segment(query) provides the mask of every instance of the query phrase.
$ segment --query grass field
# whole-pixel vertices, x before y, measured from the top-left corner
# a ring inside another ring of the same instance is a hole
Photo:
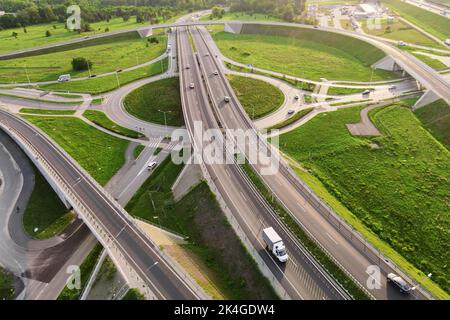
[[[48,115],[73,115],[75,112],[75,110],[56,110],[46,109],[28,108],[22,108],[18,111],[21,113],[39,114]]]
[[[356,39],[322,31],[283,27],[272,27],[245,25],[241,34],[234,34],[222,32],[214,33],[213,37],[222,53],[229,58],[242,63],[251,64],[257,67],[290,75],[315,80],[323,78],[338,80],[345,80],[366,81],[370,80],[372,70],[370,66],[384,56],[383,52],[372,46]],[[381,70],[375,70],[373,80],[390,79],[396,77],[394,73]]]
[[[102,127],[106,129],[121,135],[132,138],[139,138],[143,135],[135,131],[121,126],[112,121],[104,112],[96,110],[87,110],[82,114],[85,118]]]
[[[307,109],[303,109],[297,112],[293,115],[287,119],[268,128],[267,130],[278,129],[280,129],[293,123],[299,120],[309,113],[314,109],[312,108],[305,108]]]
[[[448,292],[448,251],[447,232],[450,222],[447,208],[450,155],[447,149],[437,143],[421,125],[409,109],[393,105],[380,109],[376,109],[369,115],[384,135],[374,138],[358,138],[350,135],[344,124],[359,122],[359,107],[344,109],[335,112],[321,114],[299,128],[280,137],[280,145],[281,149],[311,172],[350,212],[383,241],[394,249],[425,274],[433,273],[432,279]],[[424,285],[440,297],[446,296],[442,291],[429,281]],[[400,266],[410,270],[414,269],[401,259],[395,259]],[[417,280],[424,281],[425,276],[413,270],[412,274]],[[358,225],[347,219],[361,232],[365,234]]]
[[[450,33],[449,22],[448,18],[442,16],[429,11],[425,10],[413,5],[397,0],[382,0],[383,4],[387,5],[389,8],[409,21],[414,24],[440,39],[443,40],[450,38]]]
[[[13,274],[4,269],[0,266],[0,300],[13,300],[14,296],[14,278]]]
[[[442,49],[443,45],[438,43],[412,27],[406,23],[396,18],[392,21],[388,21],[387,19],[381,19],[379,28],[369,27],[366,20],[363,20],[361,24],[364,31],[369,34],[377,36],[381,36],[389,39],[403,41],[407,43],[432,47],[438,47]]]
[[[254,14],[243,12],[226,12],[221,19],[212,19],[212,20],[227,21],[233,20],[246,21],[282,21],[282,19],[268,15],[266,15],[258,13],[252,13]],[[202,17],[201,16],[200,20],[203,21],[211,20],[210,15],[202,16]]]
[[[98,182],[103,185],[121,168],[125,160],[124,154],[128,144],[128,140],[123,140],[109,135],[90,126],[81,120],[73,117],[30,116],[24,115],[23,117],[42,129],[46,133],[70,155]]]
[[[130,67],[140,64],[153,59],[161,55],[165,50],[166,36],[157,36],[159,43],[149,43],[145,38],[141,39],[137,33],[134,33],[111,39],[105,43],[105,39],[95,39],[103,44],[94,45],[82,48],[77,48],[60,52],[44,54],[30,57],[12,59],[0,61],[0,83],[23,83],[28,81],[27,74],[31,82],[36,82],[57,80],[60,74],[71,74],[72,78],[87,76],[89,75],[88,70],[84,71],[74,71],[71,64],[72,58],[81,57],[89,59],[93,64],[90,71],[94,74],[100,74]]]
[[[23,218],[23,225],[26,232],[34,238],[39,239],[49,238],[55,235],[61,231],[70,223],[73,218],[73,214],[68,212],[68,211],[52,188],[38,170],[34,167],[35,183],[34,188],[24,213]]]
[[[132,289],[129,289],[122,299],[123,300],[145,300],[145,296],[138,291],[138,289],[134,288],[130,288]]]
[[[133,151],[133,155],[135,159],[137,159],[141,153],[145,148],[145,146],[143,145],[138,145]]]
[[[101,244],[97,244],[82,263],[80,266],[81,286],[80,290],[76,289],[70,290],[66,285],[59,295],[57,300],[78,300],[83,291],[83,290],[86,285],[99,257],[101,253],[103,248]]]
[[[336,87],[330,86],[327,92],[328,95],[346,95],[360,93],[366,90],[373,89],[371,88],[352,88],[340,87]]]
[[[128,29],[145,26],[145,24],[139,24],[135,22],[135,18],[131,17],[128,22],[124,22],[122,18],[116,18],[112,19],[108,22],[104,21],[90,24],[94,31],[80,34],[64,29],[64,23],[53,23],[37,25],[27,27],[27,32],[26,34],[22,28],[4,30],[0,31],[0,43],[2,43],[0,50],[1,53],[19,50],[39,46],[62,41],[104,33],[105,28],[109,28],[109,31],[114,31]],[[48,29],[53,35],[47,38],[45,34]],[[17,39],[12,36],[12,32],[17,32],[18,35]],[[52,28],[56,25],[56,29]]]
[[[179,83],[179,79],[177,78],[168,78],[147,84],[135,90],[126,96],[124,100],[124,105],[127,112],[136,117],[145,121],[165,125],[164,113],[160,111],[164,111],[166,117],[167,125],[174,126],[180,126],[184,123],[181,106]]]
[[[40,85],[39,88],[46,90],[50,90],[70,92],[89,93],[94,95],[110,91],[118,88],[120,82],[121,86],[142,78],[149,77],[159,74],[166,71],[168,66],[168,60],[166,58],[162,60],[154,63],[153,64],[128,71],[124,71],[116,74],[84,80],[67,82],[54,84]]]
[[[81,99],[80,101],[60,101],[50,100],[40,99],[28,97],[24,97],[10,94],[0,93],[0,96],[9,97],[13,98],[17,100],[34,101],[34,102],[43,103],[55,104],[64,105],[71,105],[73,106],[81,104],[82,103]]]
[[[283,92],[271,84],[261,80],[240,76],[229,75],[228,78],[232,87],[243,107],[251,119],[257,119],[276,111],[283,103],[285,98]]]
[[[446,147],[450,149],[450,106],[443,100],[439,100],[428,105],[418,109],[414,113],[420,120],[425,128],[427,128],[437,140],[441,141]]]
[[[170,188],[183,166],[173,164],[168,157],[157,169],[130,201],[126,208],[131,215],[136,215],[181,233],[189,237],[189,243],[185,245],[186,249],[192,252],[201,262],[205,264],[210,272],[208,275],[212,280],[218,291],[227,299],[275,299],[276,296],[267,281],[259,272],[257,267],[227,222],[214,196],[204,182],[194,188],[191,192],[178,202],[174,202]],[[152,199],[155,204],[156,211],[152,206]]]

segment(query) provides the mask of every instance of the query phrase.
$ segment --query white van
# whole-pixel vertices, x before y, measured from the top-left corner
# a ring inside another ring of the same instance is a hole
[[[63,74],[65,75],[60,75],[58,79],[58,82],[65,82],[70,80],[71,78],[70,74]]]

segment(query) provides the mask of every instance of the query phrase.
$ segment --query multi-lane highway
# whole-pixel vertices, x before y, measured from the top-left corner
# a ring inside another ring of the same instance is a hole
[[[367,288],[367,281],[369,277],[365,270],[371,265],[379,265],[384,276],[380,280],[380,289],[370,290],[371,295],[378,299],[403,299],[409,297],[398,293],[397,289],[388,285],[385,276],[388,272],[396,272],[391,265],[382,260],[363,243],[349,233],[350,229],[343,228],[340,224],[336,225],[324,217],[324,213],[317,204],[317,199],[307,194],[302,184],[281,158],[277,157],[274,152],[274,157],[280,164],[280,170],[273,175],[260,176],[269,188],[292,214],[328,252],[332,253],[335,259],[363,286]],[[194,42],[204,70],[203,77],[211,89],[210,96],[220,117],[222,125],[226,128],[235,129],[246,129],[255,130],[253,125],[241,106],[223,73],[214,53],[207,44],[212,41],[207,31],[203,29],[191,29]],[[427,297],[417,290],[410,298],[423,299]],[[259,173],[264,166],[258,163],[253,163],[254,167]],[[229,103],[224,102],[225,95],[231,98]],[[241,150],[246,153],[252,147],[247,145],[246,150]]]
[[[9,134],[14,137],[18,136],[32,145],[39,155],[37,161],[45,160],[66,184],[81,203],[87,208],[113,240],[121,254],[127,262],[136,272],[158,299],[198,299],[202,294],[191,288],[191,284],[174,269],[160,254],[157,247],[149,239],[132,221],[121,209],[120,205],[108,197],[101,187],[96,184],[83,170],[44,134],[26,121],[5,111],[0,110],[0,126]]]
[[[229,209],[256,251],[291,299],[349,299],[349,295],[328,275],[295,239],[264,200],[237,164],[211,163],[206,162],[204,168],[206,175],[210,176],[209,183],[214,185],[220,195],[225,201]],[[195,150],[204,157],[208,156],[198,147],[205,144],[203,137],[194,133],[195,122],[199,122],[204,130],[220,128],[208,100],[197,61],[188,39],[188,34],[184,28],[179,31],[179,51],[180,85],[184,117]],[[290,259],[286,265],[276,262],[266,250],[262,240],[262,229],[269,226],[273,226],[283,238],[291,240],[286,243],[290,254]],[[194,83],[195,87],[190,89],[190,83]],[[220,138],[213,143],[221,143]]]

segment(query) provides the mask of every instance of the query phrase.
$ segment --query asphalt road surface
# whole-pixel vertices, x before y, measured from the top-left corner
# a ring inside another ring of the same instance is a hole
[[[263,180],[281,201],[287,209],[291,211],[304,226],[333,256],[349,272],[356,278],[358,282],[368,289],[366,281],[369,277],[365,270],[371,265],[379,265],[383,275],[380,280],[380,288],[368,291],[377,299],[425,299],[420,291],[416,290],[412,295],[401,294],[398,289],[387,283],[385,276],[388,272],[394,272],[390,266],[370,254],[363,244],[351,240],[348,236],[344,236],[346,230],[330,223],[317,209],[313,200],[307,198],[298,186],[298,178],[285,166],[281,165],[279,169],[274,175],[261,176]],[[219,65],[216,58],[209,49],[207,44],[212,40],[207,31],[202,28],[195,29],[191,28],[193,39],[204,69],[204,79],[209,82],[212,93],[212,99],[218,107],[216,111],[219,115],[225,128],[238,129],[253,129],[253,125],[235,96]],[[252,165],[259,173],[264,166],[260,162]],[[224,96],[232,97],[230,103],[224,103]],[[214,75],[214,71],[218,71],[219,75]],[[251,146],[247,146],[248,151]]]
[[[106,197],[104,192],[86,176],[84,172],[51,141],[34,127],[25,121],[1,109],[0,118],[2,125],[8,127],[7,131],[10,135],[13,128],[15,134],[19,134],[36,148],[40,154],[39,158],[43,158],[52,165],[54,169],[77,197],[90,211],[99,223],[103,224],[104,229],[115,239],[116,245],[127,261],[140,276],[159,299],[196,299],[200,297],[190,287],[160,255],[156,247],[131,221],[129,217],[123,214],[119,205]]]

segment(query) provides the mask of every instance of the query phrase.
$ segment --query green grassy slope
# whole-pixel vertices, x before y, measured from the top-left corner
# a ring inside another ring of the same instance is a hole
[[[166,111],[166,117],[167,125],[176,126],[181,126],[184,122],[182,113],[178,78],[168,78],[147,84],[135,90],[126,96],[124,100],[124,105],[127,112],[140,119],[150,122],[165,125],[164,113],[157,110]]]
[[[46,133],[82,166],[89,174],[101,184],[104,185],[124,163],[124,153],[128,145],[128,141],[113,137],[90,126],[78,118],[67,117],[35,116],[24,116],[23,117],[42,129]]]
[[[373,138],[359,138],[351,136],[344,124],[359,122],[359,108],[344,109],[331,113],[321,114],[303,126],[280,137],[280,146],[282,150],[313,172],[334,196],[338,199],[369,228],[419,269],[426,273],[432,272],[434,281],[449,293],[448,274],[449,246],[446,240],[450,221],[447,207],[450,176],[450,155],[447,149],[438,144],[420,124],[409,109],[394,106],[373,111],[370,115],[384,136]],[[373,148],[370,144],[375,144],[380,148]]]
[[[266,82],[251,78],[239,76],[230,76],[228,78],[232,87],[243,107],[251,119],[258,119],[278,109],[284,103],[284,94],[276,87]]]
[[[420,120],[425,128],[426,128],[440,141],[448,148],[450,148],[450,106],[443,100],[439,100],[428,105],[418,109],[414,112]]]

